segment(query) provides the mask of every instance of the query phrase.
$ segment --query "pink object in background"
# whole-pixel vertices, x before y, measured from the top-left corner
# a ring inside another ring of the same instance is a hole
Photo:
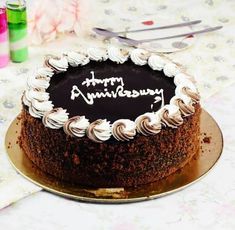
[[[83,0],[53,0],[55,1],[47,0],[41,0],[36,2],[29,7],[29,35],[31,44],[39,45],[45,42],[49,42],[55,40],[59,35],[63,34],[74,33],[77,35],[81,35],[81,33],[85,32],[89,29],[87,17],[89,16],[88,12],[89,8],[89,1]]]
[[[8,64],[9,60],[9,52],[8,35],[8,31],[6,15],[6,9],[4,8],[0,8],[0,68],[4,67]]]

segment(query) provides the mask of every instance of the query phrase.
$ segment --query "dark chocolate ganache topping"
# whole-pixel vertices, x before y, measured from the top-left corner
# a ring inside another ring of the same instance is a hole
[[[50,99],[53,103],[55,108],[60,107],[66,109],[69,114],[69,117],[86,115],[84,116],[91,121],[91,122],[98,119],[106,119],[112,122],[119,119],[126,119],[135,120],[138,116],[147,112],[151,112],[159,110],[163,105],[168,104],[170,100],[175,94],[175,85],[172,78],[166,77],[162,71],[153,71],[148,65],[138,66],[129,60],[123,64],[117,64],[111,61],[98,62],[92,61],[87,65],[79,67],[69,67],[67,71],[62,73],[58,73],[53,76],[50,82],[50,86],[47,91],[50,93]]]

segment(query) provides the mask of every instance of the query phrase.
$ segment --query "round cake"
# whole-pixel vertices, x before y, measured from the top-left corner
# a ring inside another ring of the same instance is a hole
[[[153,182],[168,176],[186,165],[199,150],[200,120],[201,108],[199,102],[200,97],[191,77],[177,64],[163,56],[150,53],[142,49],[135,49],[127,50],[112,46],[106,49],[100,48],[90,48],[77,52],[72,51],[64,53],[59,57],[51,56],[46,58],[44,66],[36,71],[27,81],[27,88],[22,98],[23,106],[21,117],[21,130],[20,143],[23,150],[30,160],[43,171],[65,181],[75,184],[94,187],[130,187]]]

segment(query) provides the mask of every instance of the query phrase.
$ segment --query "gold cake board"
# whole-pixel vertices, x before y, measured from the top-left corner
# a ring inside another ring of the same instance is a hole
[[[221,130],[211,115],[204,110],[202,110],[201,119],[201,144],[200,153],[191,160],[192,161],[182,169],[164,179],[146,185],[142,185],[135,188],[99,188],[95,189],[77,185],[73,185],[59,180],[52,176],[43,172],[29,160],[22,150],[19,145],[18,138],[20,134],[21,127],[19,117],[16,118],[11,124],[6,134],[5,141],[6,148],[9,159],[14,168],[23,176],[35,184],[52,193],[62,196],[82,201],[101,203],[123,203],[134,202],[153,199],[179,191],[196,182],[208,173],[214,166],[219,159],[221,155],[223,147],[223,138]]]

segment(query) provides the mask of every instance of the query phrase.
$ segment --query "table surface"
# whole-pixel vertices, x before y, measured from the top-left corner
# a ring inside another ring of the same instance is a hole
[[[235,1],[198,1],[194,0],[190,1],[183,0],[176,4],[172,1],[160,0],[158,4],[152,0],[145,4],[140,1],[126,1],[122,5],[121,1],[99,0],[99,4],[93,4],[97,9],[96,13],[105,13],[97,21],[97,25],[112,27],[118,19],[118,30],[122,22],[131,24],[131,20],[142,14],[142,19],[164,17],[170,14],[175,20],[182,21],[202,18],[206,25],[211,23],[225,26],[223,31],[210,34],[198,38],[191,48],[177,53],[168,54],[170,58],[186,67],[187,71],[196,76],[198,87],[202,96],[202,106],[213,116],[220,126],[224,136],[224,148],[222,156],[215,168],[203,179],[184,190],[155,200],[130,204],[116,205],[107,205],[84,203],[66,199],[43,191],[38,187],[25,180],[14,171],[8,161],[4,147],[4,138],[8,126],[20,111],[21,107],[20,98],[25,85],[26,79],[43,60],[43,55],[47,53],[58,53],[58,47],[64,47],[59,52],[83,45],[92,44],[97,41],[93,38],[75,38],[71,36],[59,38],[56,42],[52,42],[39,47],[30,47],[30,60],[21,64],[11,64],[6,68],[0,70],[0,214],[0,228],[9,230],[22,229],[52,229],[70,229],[76,227],[84,229],[138,230],[157,229],[209,229],[235,229],[235,175],[234,171],[235,163],[235,138],[233,134],[235,130],[234,108],[235,102],[234,92],[235,86],[234,72],[235,68],[234,54],[235,46],[234,32],[235,18],[234,14],[235,6]],[[107,19],[111,16],[116,19],[112,22]]]

